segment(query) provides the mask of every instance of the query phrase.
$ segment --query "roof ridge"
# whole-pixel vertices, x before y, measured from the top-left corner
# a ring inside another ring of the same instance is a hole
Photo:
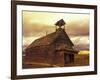
[[[62,35],[63,33],[68,41],[67,40],[67,44],[69,40],[69,43],[72,47],[73,45],[73,44],[69,37],[65,31],[64,29],[60,28],[59,27],[56,31],[47,35],[37,39],[30,44],[27,48],[29,48],[43,45],[48,45],[55,41],[56,38],[61,35]]]

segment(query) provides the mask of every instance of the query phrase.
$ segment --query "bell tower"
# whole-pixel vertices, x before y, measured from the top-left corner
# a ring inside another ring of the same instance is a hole
[[[61,19],[55,23],[56,27],[56,31],[57,29],[57,25],[59,30],[59,28],[65,29],[65,24],[66,24],[64,20],[62,19]]]

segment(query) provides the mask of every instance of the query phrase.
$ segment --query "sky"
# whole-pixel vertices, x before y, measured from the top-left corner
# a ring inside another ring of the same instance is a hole
[[[72,13],[61,13],[57,12],[59,13],[51,12],[43,12],[27,11],[23,11],[22,13],[23,31],[23,46],[26,47],[34,41],[34,40],[46,35],[47,34],[51,34],[49,33],[55,32],[56,27],[55,24],[58,20],[62,19],[64,20],[66,24],[65,25],[65,30],[68,35],[73,43],[74,43],[76,49],[77,47],[80,50],[88,50],[89,48],[89,14]]]

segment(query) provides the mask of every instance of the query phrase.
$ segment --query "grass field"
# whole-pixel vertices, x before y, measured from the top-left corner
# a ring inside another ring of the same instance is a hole
[[[88,66],[89,64],[89,54],[79,54],[74,56],[76,57],[75,58],[73,63],[65,64],[66,67],[73,66]]]

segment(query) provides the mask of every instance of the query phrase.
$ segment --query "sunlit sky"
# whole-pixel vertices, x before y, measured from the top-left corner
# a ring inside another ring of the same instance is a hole
[[[47,34],[51,34],[49,33],[55,32],[55,28],[56,28],[55,24],[58,20],[63,19],[65,22],[66,23],[65,28],[66,32],[69,36],[72,41],[75,45],[77,47],[80,49],[89,49],[89,14],[85,14],[71,13],[62,13],[46,12],[40,12],[28,11],[24,11],[22,12],[23,18],[23,46],[27,46],[36,39],[38,39],[38,38],[46,35]]]

